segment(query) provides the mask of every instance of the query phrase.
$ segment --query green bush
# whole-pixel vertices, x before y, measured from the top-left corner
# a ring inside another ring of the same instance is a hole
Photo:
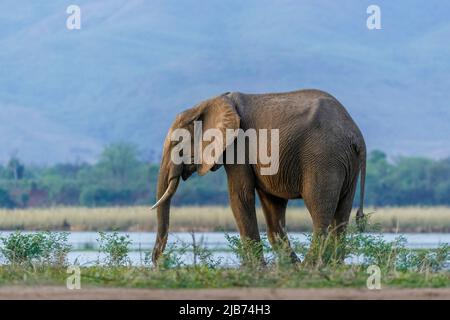
[[[64,266],[67,262],[67,253],[71,250],[71,246],[67,243],[68,233],[62,232],[52,232],[24,233],[17,231],[8,236],[0,238],[3,245],[0,248],[0,252],[5,259],[7,264],[15,265],[50,266]]]
[[[121,236],[116,232],[110,233],[100,232],[97,241],[99,245],[100,252],[102,252],[106,254],[105,262],[111,266],[120,266],[129,265],[130,261],[128,256],[129,252],[129,245],[133,242],[129,239],[129,235]]]
[[[176,268],[180,268],[185,266],[182,256],[187,253],[188,248],[187,244],[180,242],[172,243],[167,245],[163,253],[159,258],[156,264],[154,267],[159,270],[166,270]],[[151,252],[147,252],[145,259],[145,263],[151,266]]]

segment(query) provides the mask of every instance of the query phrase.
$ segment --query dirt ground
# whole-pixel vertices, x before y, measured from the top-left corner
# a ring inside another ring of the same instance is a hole
[[[329,289],[285,289],[253,288],[243,289],[239,288],[233,289],[177,289],[173,290],[155,289],[102,288],[82,288],[79,290],[69,290],[63,287],[48,286],[36,287],[31,287],[5,286],[0,288],[0,299],[92,299],[169,299],[173,300],[182,299],[192,300],[211,299],[222,299],[227,300],[250,299],[260,300],[279,299],[311,300],[318,299],[393,299],[397,300],[410,299],[441,299],[450,300],[450,288],[438,289],[383,289],[379,290],[357,289],[341,289],[337,288]]]

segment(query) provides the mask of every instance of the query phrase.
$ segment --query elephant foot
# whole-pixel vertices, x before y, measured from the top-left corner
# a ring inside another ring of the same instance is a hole
[[[299,258],[293,251],[290,256],[291,261],[293,265],[300,265],[302,262],[300,258]]]
[[[288,268],[289,269],[293,267],[297,269],[301,264],[302,263],[300,258],[292,251],[293,252],[288,253],[284,255],[278,255],[277,263],[278,267],[284,268]]]

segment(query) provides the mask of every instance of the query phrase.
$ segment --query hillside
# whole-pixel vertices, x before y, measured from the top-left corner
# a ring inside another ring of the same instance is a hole
[[[406,155],[422,155],[438,158],[450,156],[450,41],[450,4],[439,1],[407,1],[408,5],[386,0],[376,1],[382,11],[382,30],[370,31],[366,28],[366,11],[369,1],[341,1],[331,4],[325,1],[213,1],[77,0],[82,12],[82,30],[66,30],[66,8],[74,1],[21,1],[3,0],[0,5],[0,158],[3,162],[15,151],[25,162],[42,163],[95,159],[104,145],[118,140],[136,143],[146,157],[160,152],[161,143],[175,114],[201,100],[226,91],[259,92],[285,91],[302,88],[320,88],[333,94],[346,106],[363,131],[369,149],[382,149],[391,156]]]

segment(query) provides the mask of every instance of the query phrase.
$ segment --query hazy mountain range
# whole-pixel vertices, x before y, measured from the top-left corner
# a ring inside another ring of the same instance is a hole
[[[392,156],[405,155],[421,155],[435,157],[450,157],[450,3],[438,0],[430,1],[316,1],[172,1],[116,0],[24,1],[2,0],[0,6],[0,159],[3,163],[14,153],[27,162],[48,164],[62,161],[95,160],[105,144],[118,141],[135,142],[146,157],[160,152],[162,141],[175,114],[206,98],[228,91],[257,92],[287,91],[303,88],[320,88],[333,94],[344,104],[362,129],[369,149],[382,149]],[[66,25],[66,7],[75,3],[81,7],[82,30],[67,30]],[[367,30],[367,7],[374,2],[381,7],[382,30]]]

